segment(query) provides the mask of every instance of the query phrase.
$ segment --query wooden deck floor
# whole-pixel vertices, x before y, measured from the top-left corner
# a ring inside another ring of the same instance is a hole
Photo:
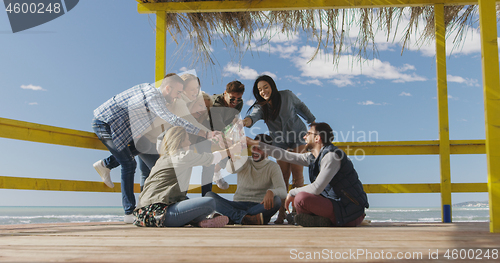
[[[498,262],[498,249],[500,249],[500,234],[490,234],[488,223],[456,223],[450,224],[432,223],[399,223],[395,224],[373,223],[369,226],[353,228],[306,228],[295,226],[227,226],[221,229],[204,229],[191,227],[177,228],[141,228],[121,223],[70,223],[66,224],[0,225],[0,261],[9,262],[46,262],[50,261],[81,262],[265,262],[323,261],[336,262],[356,261],[363,262],[395,262],[399,256],[406,262],[451,262],[445,256],[448,249],[450,258],[454,255],[452,250],[457,248],[458,261]],[[460,251],[462,256],[467,253],[464,259],[460,259]],[[481,259],[477,256],[482,252]],[[485,257],[487,252],[490,260]]]

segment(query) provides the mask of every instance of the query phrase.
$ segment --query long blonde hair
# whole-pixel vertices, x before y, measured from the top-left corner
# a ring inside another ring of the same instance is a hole
[[[161,144],[160,155],[173,155],[179,150],[182,148],[182,144],[188,135],[184,127],[176,126],[175,126],[171,128],[166,132]]]

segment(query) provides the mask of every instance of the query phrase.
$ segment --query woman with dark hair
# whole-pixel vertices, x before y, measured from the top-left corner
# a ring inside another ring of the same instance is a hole
[[[253,93],[256,100],[247,113],[251,113],[243,119],[243,125],[247,127],[252,127],[258,120],[263,119],[269,129],[270,135],[273,139],[273,145],[292,152],[302,153],[305,149],[305,142],[303,138],[307,131],[306,125],[300,120],[299,116],[309,123],[315,122],[315,117],[308,108],[294,93],[289,90],[278,91],[274,81],[269,75],[262,75],[257,78],[253,87]],[[293,164],[283,161],[277,161],[282,171],[285,183],[288,189],[290,173],[293,177],[292,187],[301,187],[304,181],[303,176],[303,167],[299,165]],[[277,224],[282,224],[285,217],[285,208],[282,206],[279,211],[278,219],[274,222]]]

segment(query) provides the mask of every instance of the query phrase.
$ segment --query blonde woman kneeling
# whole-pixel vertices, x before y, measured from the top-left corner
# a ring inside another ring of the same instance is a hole
[[[183,127],[176,126],[169,129],[166,134],[162,142],[161,155],[152,170],[150,176],[146,179],[143,190],[140,196],[138,207],[134,212],[136,219],[134,224],[138,226],[157,227],[179,227],[188,224],[203,227],[222,227],[228,223],[228,219],[225,215],[207,218],[215,212],[215,200],[209,197],[203,197],[188,199],[186,195],[189,185],[192,169],[192,167],[201,165],[206,166],[217,163],[228,154],[224,151],[198,154],[189,149],[190,144],[189,137],[186,131]],[[241,151],[241,145],[237,144],[230,148],[230,152],[237,152]]]

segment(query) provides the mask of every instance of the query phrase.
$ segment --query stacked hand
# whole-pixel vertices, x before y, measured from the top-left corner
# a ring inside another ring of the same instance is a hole
[[[285,207],[288,213],[290,213],[289,206],[291,202],[292,206],[293,208],[294,206],[294,198],[296,197],[289,195],[291,194],[288,194],[286,199],[285,202]]]

